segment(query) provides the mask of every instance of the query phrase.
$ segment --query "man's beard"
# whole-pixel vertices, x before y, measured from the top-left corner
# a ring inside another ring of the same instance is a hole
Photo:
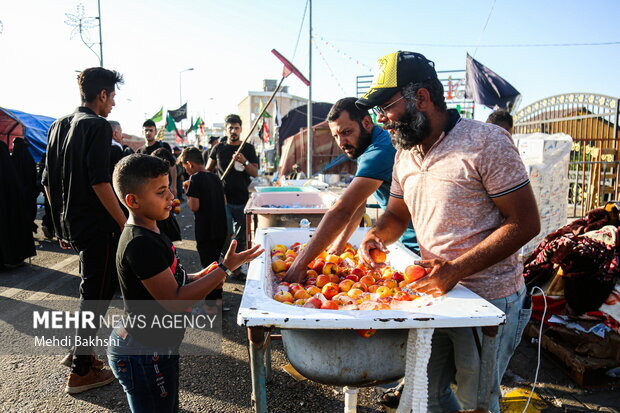
[[[231,134],[229,138],[229,141],[234,142],[239,140],[239,135],[235,134]]]
[[[419,111],[415,107],[415,102],[407,104],[407,109],[406,114],[398,121],[386,122],[383,128],[392,130],[391,137],[392,143],[396,149],[408,150],[421,143],[428,136],[430,129],[430,125],[428,119],[425,114]]]
[[[345,153],[350,159],[354,160],[358,158],[366,149],[370,145],[372,133],[365,130],[360,121],[359,128],[360,133],[359,135],[357,147],[355,147],[354,152],[350,155]],[[350,149],[354,147],[350,145],[346,145],[341,149]]]

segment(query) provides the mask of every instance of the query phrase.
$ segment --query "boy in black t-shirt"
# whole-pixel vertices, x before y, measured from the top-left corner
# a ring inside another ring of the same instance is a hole
[[[195,235],[201,264],[204,268],[214,261],[218,261],[227,238],[226,207],[225,198],[222,185],[217,175],[206,171],[202,154],[197,148],[185,148],[179,157],[178,161],[191,176],[187,184],[187,205],[195,214]],[[218,300],[220,305],[222,298],[222,289],[216,289],[208,296],[206,300]]]
[[[124,301],[126,317],[144,316],[148,320],[160,314],[180,313],[197,302],[223,283],[228,273],[263,253],[258,246],[239,253],[235,252],[235,241],[230,247],[223,261],[213,270],[205,269],[193,274],[185,274],[178,260],[172,242],[158,229],[156,221],[166,219],[172,208],[173,196],[169,188],[168,165],[157,157],[140,154],[134,154],[122,159],[115,168],[113,179],[115,192],[131,213],[120,239],[116,259],[120,286]],[[108,350],[108,359],[112,369],[125,391],[131,410],[135,412],[150,411],[167,412],[178,411],[178,376],[179,362],[178,349],[185,330],[171,332],[165,329],[157,331],[117,326],[111,333]],[[150,301],[157,304],[158,313],[146,312],[137,300]]]
[[[235,238],[238,242],[237,249],[242,249],[246,247],[246,218],[244,214],[244,208],[249,198],[249,186],[252,177],[258,176],[259,161],[253,144],[246,143],[239,154],[235,155],[241,144],[242,120],[237,114],[230,114],[225,119],[225,127],[227,142],[218,144],[211,152],[209,161],[206,167],[207,171],[218,171],[220,177],[232,161],[233,166],[223,181],[227,204],[227,210],[237,228],[231,233],[238,233]]]

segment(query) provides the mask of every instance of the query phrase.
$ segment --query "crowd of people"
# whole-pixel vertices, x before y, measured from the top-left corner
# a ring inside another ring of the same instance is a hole
[[[516,251],[539,231],[539,218],[528,175],[511,138],[512,120],[507,112],[496,112],[484,123],[462,118],[457,111],[446,107],[443,89],[431,61],[419,53],[398,52],[382,57],[381,69],[364,97],[339,99],[326,116],[331,133],[343,152],[357,163],[357,171],[350,185],[323,218],[310,242],[303,248],[286,274],[286,281],[298,282],[305,278],[308,263],[324,249],[339,255],[364,214],[367,197],[374,195],[384,212],[360,244],[360,257],[370,266],[375,266],[368,251],[375,247],[387,252],[390,244],[399,240],[423,259],[418,264],[431,269],[429,274],[409,286],[417,292],[435,295],[446,294],[459,282],[506,313],[506,323],[499,328],[492,411],[498,411],[499,384],[529,316],[528,299]],[[242,276],[242,266],[262,253],[259,245],[247,249],[244,207],[248,200],[250,179],[259,175],[259,160],[252,144],[241,145],[242,120],[234,113],[225,118],[226,137],[220,142],[210,138],[210,149],[203,151],[195,147],[173,148],[157,139],[157,125],[150,119],[143,123],[145,145],[135,152],[123,143],[120,123],[106,120],[115,104],[116,86],[124,81],[118,72],[92,67],[79,74],[78,81],[82,102],[75,112],[57,120],[51,128],[41,181],[49,203],[52,227],[63,248],[76,250],[80,259],[80,310],[104,314],[115,291],[120,288],[128,315],[140,311],[135,300],[158,301],[170,314],[181,310],[172,304],[177,299],[189,304],[207,300],[222,308],[222,288],[228,276]],[[183,334],[156,343],[138,330],[118,325],[112,332],[113,344],[108,349],[109,371],[88,346],[74,347],[61,363],[71,367],[66,392],[79,393],[120,380],[132,411],[178,411],[179,373],[178,347]],[[429,366],[429,412],[475,409],[480,360],[473,329],[435,329]],[[203,270],[188,275],[179,260],[173,242],[182,236],[173,213],[173,199],[184,197],[195,218],[196,249]],[[397,406],[403,384],[382,396],[381,403]],[[91,338],[97,330],[80,328],[75,335]],[[4,170],[9,149],[0,144]],[[24,221],[33,222],[33,211],[25,209]],[[374,123],[368,111],[372,109],[383,128]],[[33,198],[33,191],[11,196]],[[298,179],[302,171],[298,164],[293,172]]]

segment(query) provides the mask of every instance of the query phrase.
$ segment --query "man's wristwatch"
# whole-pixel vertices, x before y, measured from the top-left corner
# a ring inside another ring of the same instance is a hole
[[[249,165],[250,164],[249,160],[246,159],[246,160],[243,164],[244,167]]]
[[[229,276],[232,276],[232,271],[227,268],[223,263],[219,263],[218,265],[220,269],[226,273],[228,277]]]

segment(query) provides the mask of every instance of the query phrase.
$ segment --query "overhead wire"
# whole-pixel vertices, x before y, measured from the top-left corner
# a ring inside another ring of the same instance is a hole
[[[308,4],[309,0],[306,0],[306,5],[305,3],[304,11],[300,25],[297,38],[295,45],[294,52],[293,51],[291,62],[295,59],[296,54],[299,43],[302,30],[305,20],[306,12],[307,14]]]
[[[317,42],[313,39],[312,42],[329,71],[333,79],[336,81],[337,85],[344,95],[346,95],[346,92],[342,86],[339,80],[332,69],[327,60],[323,54],[321,49],[319,47]]]
[[[481,32],[478,39],[477,44],[479,45],[482,39],[482,37],[486,29],[491,17],[492,13],[493,12],[496,0],[493,0],[491,6],[490,10],[485,23]],[[478,49],[477,45],[474,51],[473,56],[474,57],[475,57]]]
[[[335,39],[338,41],[353,43],[355,43],[389,45],[410,46],[433,47],[458,48],[476,47],[483,48],[516,48],[539,47],[568,47],[591,46],[599,46],[620,45],[620,41],[593,42],[569,43],[551,43],[529,44],[488,44],[484,45],[468,44],[449,44],[427,43],[399,42],[365,40],[361,41],[346,39]]]

